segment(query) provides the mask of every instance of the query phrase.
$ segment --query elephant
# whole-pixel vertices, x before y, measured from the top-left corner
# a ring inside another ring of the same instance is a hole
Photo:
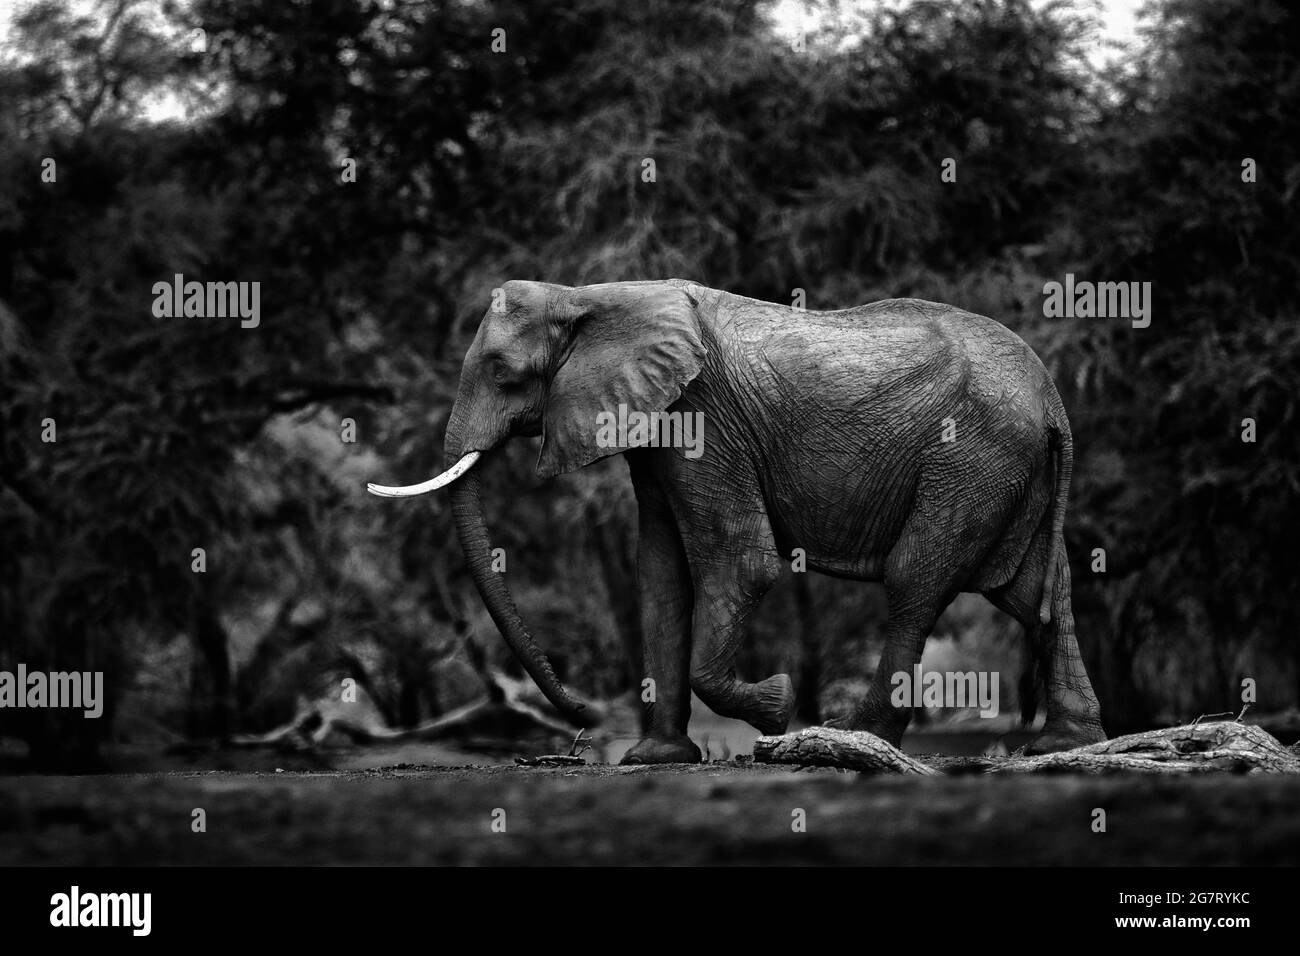
[[[1042,753],[1105,740],[1100,712],[1076,643],[1063,528],[1073,463],[1073,441],[1062,401],[1043,363],[1019,337],[992,319],[923,299],[892,299],[838,311],[811,311],[749,298],[678,279],[569,286],[513,279],[498,290],[466,354],[443,448],[451,469],[419,485],[368,487],[375,494],[402,498],[449,486],[455,526],[472,577],[499,631],[547,698],[563,714],[577,720],[583,705],[566,690],[521,619],[503,577],[493,571],[475,464],[512,436],[542,436],[537,472],[544,479],[620,453],[628,467],[638,509],[638,583],[645,673],[655,688],[643,737],[626,753],[623,763],[699,762],[702,754],[687,734],[692,691],[718,715],[743,719],[764,734],[785,733],[796,697],[788,674],[746,683],[733,664],[748,619],[798,548],[809,569],[841,578],[884,583],[888,609],[883,652],[868,691],[844,724],[898,745],[913,713],[890,702],[890,675],[911,674],[938,617],[959,592],[979,592],[1026,629],[1028,694],[1045,696],[1046,723],[1027,749]],[[615,414],[631,420],[672,422],[677,413],[704,422],[702,450],[605,427]]]

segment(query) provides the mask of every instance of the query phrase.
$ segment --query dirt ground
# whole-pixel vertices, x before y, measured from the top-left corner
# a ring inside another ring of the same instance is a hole
[[[442,767],[405,765],[364,771],[201,772],[0,778],[0,865],[375,864],[970,864],[1089,865],[1297,864],[1300,860],[1300,777],[1275,775],[1077,776],[964,774],[934,778],[871,777],[845,772],[719,763],[697,766],[537,769],[508,766]],[[206,832],[191,831],[196,807],[206,812]],[[1106,833],[1093,832],[1094,809],[1105,810]]]

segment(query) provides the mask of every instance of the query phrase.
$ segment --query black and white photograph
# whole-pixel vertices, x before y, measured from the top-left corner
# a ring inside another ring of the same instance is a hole
[[[1300,856],[1300,6],[1278,0],[0,0],[0,882],[0,931],[87,944],[160,940],[250,939],[285,922],[300,942],[342,942],[332,921],[385,907],[384,924],[415,933],[432,911],[449,934],[462,897],[523,896],[543,909],[508,928],[535,945],[576,943],[594,911],[647,934],[678,926],[676,910],[771,933],[767,899],[808,908],[800,928],[864,901],[956,941],[970,920],[1016,919],[1026,933],[1242,944],[1291,924],[1288,876]],[[688,881],[656,892],[629,870],[735,868],[740,882]],[[466,875],[525,867],[566,869],[557,881]]]

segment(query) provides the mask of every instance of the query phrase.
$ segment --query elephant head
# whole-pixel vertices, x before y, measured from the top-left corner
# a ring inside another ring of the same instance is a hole
[[[421,484],[395,488],[369,484],[373,494],[396,497],[422,494],[451,484],[454,523],[473,579],[491,616],[510,647],[548,699],[560,712],[573,719],[583,707],[562,688],[550,663],[525,626],[502,577],[491,569],[491,550],[482,514],[478,474],[472,470],[479,459],[513,436],[543,436],[537,471],[544,478],[585,466],[596,459],[625,451],[627,447],[598,443],[598,416],[625,406],[629,412],[663,412],[701,370],[705,352],[695,300],[675,282],[614,283],[574,288],[537,282],[511,281],[498,290],[466,355],[444,443],[448,471]]]

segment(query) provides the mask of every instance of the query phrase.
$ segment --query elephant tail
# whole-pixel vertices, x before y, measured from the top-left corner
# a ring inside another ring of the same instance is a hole
[[[1048,427],[1049,437],[1049,452],[1053,460],[1055,480],[1051,519],[1051,531],[1048,546],[1048,552],[1039,613],[1040,622],[1045,625],[1051,622],[1051,607],[1054,597],[1059,561],[1063,551],[1061,544],[1063,540],[1065,514],[1073,470],[1073,451],[1071,435],[1055,425]]]

